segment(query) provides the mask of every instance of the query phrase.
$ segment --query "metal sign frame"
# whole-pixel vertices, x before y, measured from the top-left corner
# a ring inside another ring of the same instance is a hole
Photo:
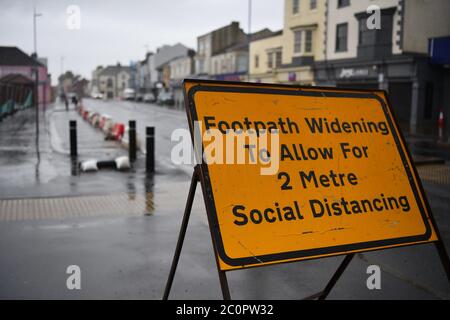
[[[404,139],[394,115],[386,92],[379,90],[386,96],[387,104],[377,95],[368,90],[346,89],[339,89],[335,91],[331,88],[291,86],[286,85],[258,84],[190,79],[186,79],[183,83],[193,83],[198,84],[185,94],[185,103],[192,140],[194,136],[193,122],[197,120],[194,98],[195,92],[202,91],[282,94],[316,96],[369,98],[378,100],[381,104],[407,173],[410,179],[412,189],[427,231],[424,235],[412,237],[392,239],[341,246],[298,251],[258,257],[266,262],[281,263],[288,263],[323,258],[314,256],[325,254],[331,256],[345,255],[344,259],[326,286],[324,290],[305,299],[325,299],[357,252],[363,252],[383,250],[401,246],[402,247],[428,243],[434,243],[447,276],[450,283],[450,261],[424,191],[419,177]],[[207,163],[203,163],[195,167],[191,182],[189,193],[175,253],[164,294],[163,299],[168,299],[182,248],[195,194],[197,183],[201,183],[206,210],[223,297],[226,301],[231,299],[226,273],[233,270],[221,270],[218,257],[231,266],[245,266],[252,259],[249,267],[261,267],[254,263],[253,257],[228,260],[224,251],[216,214],[213,196],[210,183]],[[438,240],[433,242],[427,241],[431,233],[431,227],[428,222],[428,217],[435,232]],[[411,182],[413,176],[417,177],[417,185]],[[423,205],[426,206],[428,216],[427,218]],[[291,261],[278,261],[287,259],[298,259]],[[413,165],[407,166],[407,159]]]

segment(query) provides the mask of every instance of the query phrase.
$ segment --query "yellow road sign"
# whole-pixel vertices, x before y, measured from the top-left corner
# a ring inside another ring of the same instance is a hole
[[[203,138],[215,130],[220,134],[213,139],[202,139],[205,161],[201,165],[201,180],[212,235],[221,271],[331,256],[436,241],[437,237],[420,182],[384,92],[313,88],[301,88],[285,86],[226,83],[190,80],[184,83],[191,134],[194,136],[195,121],[199,122]],[[218,147],[210,148],[212,144],[232,133],[235,129],[239,135],[249,130],[261,138],[265,132],[270,137],[277,135],[278,144],[267,144],[263,150],[249,143],[236,144],[231,148],[225,144],[222,151],[224,160],[229,152],[237,153],[244,147],[247,163],[234,163],[217,161]],[[263,174],[261,168],[271,166],[276,168],[275,172]]]

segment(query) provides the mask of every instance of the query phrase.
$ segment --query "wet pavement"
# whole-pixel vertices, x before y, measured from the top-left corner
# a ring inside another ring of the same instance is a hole
[[[144,169],[144,156],[141,152],[132,170],[125,172],[106,170],[88,174],[74,172],[68,153],[68,121],[73,119],[78,121],[79,160],[94,158],[107,159],[126,154],[127,150],[115,142],[104,141],[103,134],[86,123],[73,111],[66,112],[58,106],[47,111],[45,117],[41,116],[39,143],[36,144],[33,109],[17,114],[0,125],[0,299],[46,299],[161,299],[173,255],[189,186],[191,166],[178,167],[170,163],[171,133],[175,128],[188,128],[184,111],[170,110],[154,105],[129,102],[86,100],[85,106],[102,113],[108,113],[117,121],[137,120],[138,136],[143,142],[145,126],[156,126],[156,174],[147,176]],[[352,262],[330,295],[329,299],[450,299],[450,288],[433,244],[360,254]],[[332,258],[239,271],[229,272],[228,276],[232,297],[238,299],[299,299],[321,290],[343,257]],[[197,189],[193,210],[171,295],[171,299],[221,299],[221,293],[200,188]],[[431,206],[447,247],[450,248],[450,186],[428,179],[424,184]],[[369,291],[366,286],[367,266],[378,264],[382,269],[381,290]],[[66,286],[68,265],[78,265],[81,269],[81,290],[68,290]],[[33,208],[20,214],[13,210],[15,206]],[[54,214],[44,215],[45,210]]]
[[[416,135],[406,134],[405,137],[407,141],[409,149],[412,154],[427,157],[437,158],[446,161],[450,161],[450,143],[444,143],[440,141],[436,135]]]

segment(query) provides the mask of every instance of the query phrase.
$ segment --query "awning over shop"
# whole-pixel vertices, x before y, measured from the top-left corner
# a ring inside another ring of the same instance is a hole
[[[429,52],[429,54],[431,58],[431,62],[435,64],[448,65],[450,65],[450,37],[442,37],[440,38],[434,38],[430,39]]]

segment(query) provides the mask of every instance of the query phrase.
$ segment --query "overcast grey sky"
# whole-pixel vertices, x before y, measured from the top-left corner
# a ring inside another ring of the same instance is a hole
[[[160,45],[180,42],[196,50],[196,37],[228,24],[232,21],[239,21],[243,30],[248,31],[248,0],[94,0],[0,0],[0,46],[17,46],[29,54],[33,52],[33,5],[42,16],[37,19],[37,51],[40,56],[47,57],[49,61],[49,68],[54,83],[61,71],[61,57],[64,57],[64,70],[72,70],[90,79],[91,72],[96,66],[119,63],[127,64],[131,61],[143,59],[147,47],[153,51]],[[252,32],[267,27],[273,30],[282,29],[284,0],[252,0],[253,5],[252,24]],[[81,28],[77,30],[69,30],[66,25],[68,16],[66,12],[68,5],[77,5],[81,11]]]

